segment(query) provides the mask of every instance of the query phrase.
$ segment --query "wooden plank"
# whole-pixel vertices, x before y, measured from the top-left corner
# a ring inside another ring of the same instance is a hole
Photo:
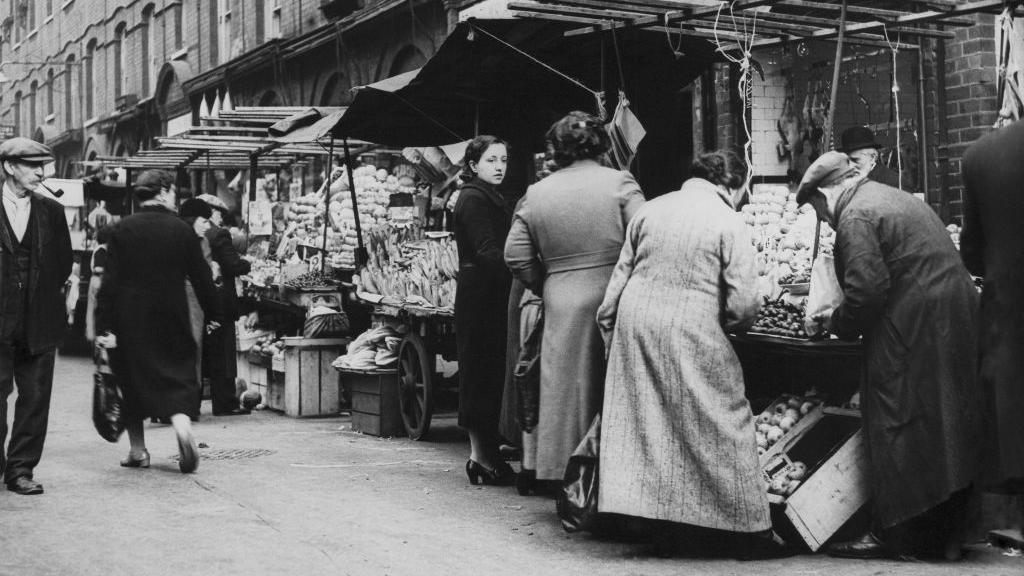
[[[355,431],[375,436],[381,436],[380,416],[377,414],[370,414],[359,412],[354,410],[351,412],[352,420],[352,429]]]
[[[588,24],[598,26],[604,28],[604,24],[608,21],[600,20],[596,20],[591,18],[575,17],[538,12],[520,11],[515,11],[515,15],[520,18],[557,21],[581,24]],[[612,28],[609,25],[607,29]]]
[[[550,4],[528,1],[510,1],[507,5],[508,9],[514,11],[527,11],[540,12],[558,15],[589,17],[606,20],[616,19],[631,22],[642,15],[614,10],[588,8],[576,6],[564,6],[560,4]]]
[[[780,31],[784,33],[791,32],[800,32],[808,34],[820,29],[814,26],[775,22],[763,20],[759,17],[755,18],[749,18],[741,16],[730,16],[724,13],[718,23],[719,29],[733,30],[736,26],[746,26],[746,30],[759,30],[766,29]],[[715,23],[714,18],[708,18],[704,19],[692,19],[684,20],[685,23],[699,23],[713,28]]]
[[[777,4],[790,7],[829,12],[840,12],[843,7],[839,4],[835,4],[806,0],[778,0]],[[848,14],[860,14],[888,18],[896,18],[910,13],[909,11],[905,11],[867,7],[855,5],[847,5]],[[834,21],[833,28],[839,23]]]
[[[319,413],[320,399],[320,368],[319,364],[320,354],[318,350],[299,350],[300,364],[299,377],[298,381],[293,383],[294,390],[296,397],[295,404],[298,408],[294,415],[299,416],[315,415]]]
[[[381,395],[353,392],[352,397],[352,409],[363,413],[379,415],[381,410]]]
[[[319,365],[320,369],[319,380],[319,398],[317,415],[326,415],[337,414],[341,407],[341,389],[340,374],[330,365],[340,354],[340,349],[326,348],[319,351]]]
[[[294,415],[298,412],[299,406],[299,400],[297,395],[294,390],[300,377],[300,373],[302,369],[301,364],[300,349],[286,346],[284,351],[285,357],[285,373],[284,384],[282,393],[283,397],[281,402],[283,411],[289,415]]]
[[[811,550],[815,552],[869,500],[869,488],[866,469],[867,457],[863,431],[859,430],[787,498],[785,514],[793,523]]]

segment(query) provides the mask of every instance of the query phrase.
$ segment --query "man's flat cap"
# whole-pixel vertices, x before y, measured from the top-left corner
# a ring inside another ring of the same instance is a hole
[[[225,202],[218,197],[209,193],[199,195],[196,199],[203,201],[213,209],[219,210],[223,213],[230,212]]]
[[[856,165],[854,165],[846,154],[836,151],[829,151],[818,157],[807,169],[798,187],[796,200],[798,204],[803,204],[809,199],[810,195],[820,187],[826,187],[843,180],[857,171]]]
[[[51,149],[42,143],[23,137],[16,137],[6,140],[0,144],[0,160],[8,160],[29,163],[45,164],[54,161]]]

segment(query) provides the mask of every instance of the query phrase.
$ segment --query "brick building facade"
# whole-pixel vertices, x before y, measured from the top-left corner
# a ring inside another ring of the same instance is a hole
[[[421,66],[442,43],[459,7],[468,2],[456,0],[37,0],[0,0],[0,61],[7,82],[0,98],[0,124],[12,126],[15,133],[45,142],[54,148],[60,176],[83,175],[82,161],[105,155],[125,155],[152,147],[156,136],[174,133],[193,124],[200,101],[230,93],[234,105],[292,106],[343,105],[352,97],[348,89]]]

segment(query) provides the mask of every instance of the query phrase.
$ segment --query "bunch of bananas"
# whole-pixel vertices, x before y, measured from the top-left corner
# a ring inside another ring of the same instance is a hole
[[[454,308],[458,267],[458,257],[456,243],[448,237],[437,241],[420,241],[413,247],[406,245],[397,248],[390,240],[374,253],[374,257],[353,279],[362,291],[402,300],[422,300],[437,308]]]

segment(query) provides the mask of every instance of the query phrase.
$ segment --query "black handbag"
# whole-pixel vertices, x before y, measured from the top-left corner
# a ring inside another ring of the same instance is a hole
[[[530,329],[519,354],[512,376],[516,392],[516,416],[522,431],[528,433],[533,431],[539,420],[541,349],[543,329],[543,309],[539,307],[538,318]]]
[[[601,415],[597,413],[588,431],[569,459],[564,476],[564,482],[556,501],[557,512],[563,527],[568,532],[585,531],[594,533],[604,531],[608,526],[608,517],[598,512],[599,466],[599,453],[601,422]]]
[[[94,354],[95,365],[92,410],[92,417],[94,426],[100,436],[109,442],[116,443],[124,429],[123,404],[123,397],[115,375],[111,369],[108,352],[97,345]]]

